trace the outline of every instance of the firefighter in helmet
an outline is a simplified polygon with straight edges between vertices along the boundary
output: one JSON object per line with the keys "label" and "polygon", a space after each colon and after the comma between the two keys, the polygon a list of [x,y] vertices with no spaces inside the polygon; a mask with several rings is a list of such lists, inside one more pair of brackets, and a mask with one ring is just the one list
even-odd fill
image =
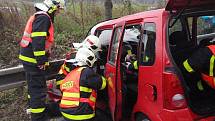
{"label": "firefighter in helmet", "polygon": [[28,94],[30,109],[26,110],[31,113],[31,117],[32,121],[43,121],[47,120],[47,105],[45,104],[46,92],[46,82],[45,77],[46,69],[48,65],[48,59],[50,54],[50,50],[53,44],[54,40],[54,25],[53,27],[54,18],[60,11],[60,10],[65,8],[65,1],[63,0],[45,0],[41,3],[35,3],[34,7],[35,7],[36,11],[29,19],[26,25],[23,36],[20,42],[21,49],[20,50],[19,58],[21,61],[23,65],[26,74],[26,78],[28,86]]}
{"label": "firefighter in helmet", "polygon": [[60,84],[60,88],[63,94],[62,97],[60,104],[60,109],[63,116],[65,120],[71,121],[76,120],[93,121],[95,116],[95,107],[97,91],[99,90],[103,90],[106,86],[106,79],[102,77],[95,73],[93,69],[91,68],[97,60],[95,54],[90,50],[86,48],[81,48],[77,50],[76,57],[75,56],[76,63],[73,64],[77,67],[73,69]]}
{"label": "firefighter in helmet", "polygon": [[[62,65],[60,70],[56,78],[56,83],[58,89],[61,82],[65,77],[74,67],[73,62],[74,64],[74,56],[76,52],[75,48],[74,50],[73,48],[69,55],[65,60],[63,65]],[[90,36],[87,36],[83,42],[81,44],[80,48],[87,48],[93,52],[94,54],[98,54],[98,51],[101,51],[101,43],[98,37],[93,35],[88,35]]]}
{"label": "firefighter in helmet", "polygon": [[[205,81],[211,88],[215,89],[214,73],[215,73],[214,63],[215,59],[215,45],[213,44],[207,46],[199,48],[197,51],[192,54],[192,56],[185,60],[183,63],[184,70],[190,74],[199,73],[200,73],[201,77],[201,80]],[[197,84],[197,88],[200,90],[204,90],[204,87],[202,81],[198,81]]]}

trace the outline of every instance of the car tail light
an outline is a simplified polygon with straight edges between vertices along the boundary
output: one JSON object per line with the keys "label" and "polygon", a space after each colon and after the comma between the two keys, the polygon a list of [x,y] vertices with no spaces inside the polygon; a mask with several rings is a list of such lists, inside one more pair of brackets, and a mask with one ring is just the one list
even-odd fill
{"label": "car tail light", "polygon": [[163,83],[164,99],[164,107],[168,109],[174,109],[172,110],[186,108],[187,106],[183,91],[182,86],[177,76],[174,71],[174,70],[173,66],[172,68],[169,68],[165,70],[163,78]]}
{"label": "car tail light", "polygon": [[184,106],[186,103],[185,99],[183,94],[175,94],[172,98],[172,105],[175,107],[179,107],[179,108]]}

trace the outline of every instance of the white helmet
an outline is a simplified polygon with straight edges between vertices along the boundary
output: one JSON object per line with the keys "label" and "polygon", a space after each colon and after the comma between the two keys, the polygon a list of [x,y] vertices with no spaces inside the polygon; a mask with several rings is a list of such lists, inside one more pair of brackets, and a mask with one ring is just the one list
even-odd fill
{"label": "white helmet", "polygon": [[44,2],[42,3],[35,3],[34,6],[35,7],[45,12],[48,12],[51,8],[52,10],[51,9],[52,13],[54,11],[58,9],[58,8],[65,9],[65,4],[66,4],[65,0],[44,0]]}
{"label": "white helmet", "polygon": [[75,65],[83,66],[86,65],[90,67],[92,67],[97,59],[96,58],[94,53],[90,50],[86,48],[79,48],[76,54],[75,59],[77,63]]}
{"label": "white helmet", "polygon": [[101,42],[97,36],[93,35],[90,35],[87,37],[86,38],[82,43],[82,47],[85,47],[93,51],[93,53],[95,53],[99,51],[101,51]]}

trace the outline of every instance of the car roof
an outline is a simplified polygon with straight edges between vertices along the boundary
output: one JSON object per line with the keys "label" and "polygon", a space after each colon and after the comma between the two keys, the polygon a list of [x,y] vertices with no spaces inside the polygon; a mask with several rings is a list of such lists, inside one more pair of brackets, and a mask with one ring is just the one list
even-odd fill
{"label": "car roof", "polygon": [[105,26],[111,26],[111,27],[117,23],[124,21],[131,21],[135,19],[140,19],[148,17],[159,16],[163,15],[161,14],[166,10],[162,9],[156,9],[158,10],[153,10],[141,12],[138,13],[125,16],[115,19],[109,20],[99,23],[96,25],[90,30],[92,30],[92,34],[91,32],[92,35],[94,31],[95,32],[96,29],[101,28]]}
{"label": "car roof", "polygon": [[215,0],[168,0],[166,8],[166,10],[174,10],[178,11],[176,10],[181,10],[185,8],[188,9],[197,8],[201,8],[206,7],[206,8],[210,6],[215,6]]}

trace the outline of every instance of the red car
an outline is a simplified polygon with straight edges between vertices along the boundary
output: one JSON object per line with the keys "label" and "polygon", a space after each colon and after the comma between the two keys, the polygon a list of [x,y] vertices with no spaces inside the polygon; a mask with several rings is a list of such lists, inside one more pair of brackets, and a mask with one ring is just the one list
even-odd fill
{"label": "red car", "polygon": [[[99,23],[90,30],[89,34],[93,34],[99,37],[102,43],[102,47],[103,51],[100,54],[100,60],[98,64],[98,73],[103,74],[108,80],[108,85],[107,92],[102,92],[98,94],[97,107],[97,114],[101,114],[100,120],[108,120],[104,116],[109,114],[113,121],[199,121],[215,121],[215,90],[207,86],[202,90],[197,89],[196,81],[201,79],[197,77],[186,78],[184,75],[182,63],[200,47],[205,46],[215,41],[215,0],[169,0],[165,9],[161,9],[148,11],[126,16],[119,18]],[[123,63],[125,63],[125,56],[129,49],[132,54],[136,55],[138,70],[127,71]],[[60,99],[60,95],[56,98]]]}
{"label": "red car", "polygon": [[[100,54],[100,71],[108,80],[108,89],[107,91],[108,97],[98,99],[98,104],[104,104],[97,107],[105,110],[104,105],[107,104],[113,121],[129,120],[136,121],[211,121],[215,120],[215,91],[209,87],[202,91],[196,89],[196,77],[190,78],[183,77],[182,66],[182,62],[185,60],[200,47],[212,41],[215,36],[215,26],[213,23],[213,17],[215,17],[215,0],[169,0],[165,9],[161,9],[148,11],[126,16],[120,18],[107,21],[98,24],[91,29],[90,34],[93,34],[99,37],[102,42],[103,51]],[[138,69],[128,73],[123,65],[126,51],[129,46],[132,51],[132,53],[136,55],[138,65]]]}

